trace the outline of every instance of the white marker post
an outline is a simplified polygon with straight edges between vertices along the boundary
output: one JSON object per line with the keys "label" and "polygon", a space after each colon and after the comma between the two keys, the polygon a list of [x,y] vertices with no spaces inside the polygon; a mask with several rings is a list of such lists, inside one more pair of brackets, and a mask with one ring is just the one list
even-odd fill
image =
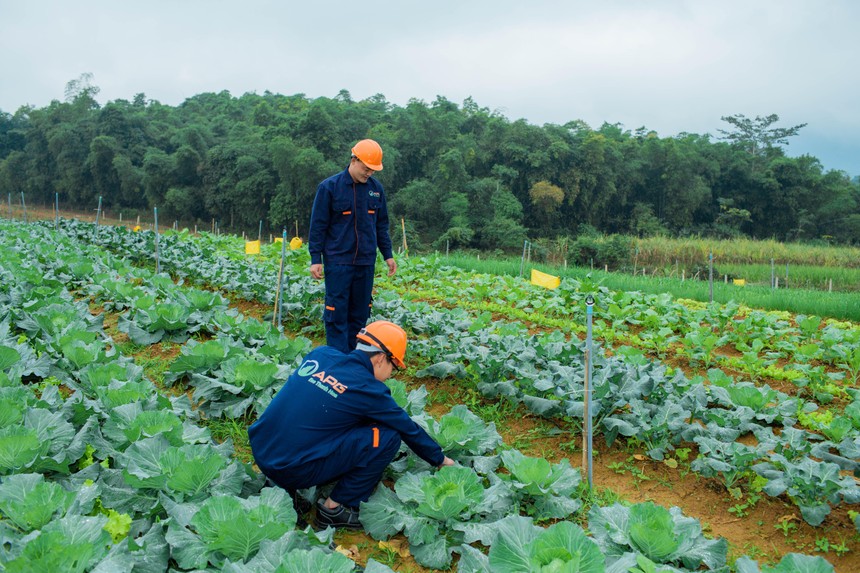
{"label": "white marker post", "polygon": [[524,242],[523,251],[519,276],[522,277],[526,258],[526,253],[529,242],[530,241],[526,240]]}

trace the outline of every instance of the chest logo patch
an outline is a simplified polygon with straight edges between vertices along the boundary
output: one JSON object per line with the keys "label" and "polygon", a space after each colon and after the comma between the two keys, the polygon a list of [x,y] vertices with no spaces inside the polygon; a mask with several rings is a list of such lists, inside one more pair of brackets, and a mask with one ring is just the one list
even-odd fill
{"label": "chest logo patch", "polygon": [[318,371],[319,367],[319,363],[315,360],[306,360],[301,366],[298,371],[298,375],[302,377],[307,377],[313,374]]}

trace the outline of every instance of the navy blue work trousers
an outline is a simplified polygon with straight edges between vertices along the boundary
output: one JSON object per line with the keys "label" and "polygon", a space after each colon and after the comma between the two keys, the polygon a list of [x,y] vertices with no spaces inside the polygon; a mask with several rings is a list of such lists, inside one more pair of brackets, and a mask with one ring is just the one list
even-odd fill
{"label": "navy blue work trousers", "polygon": [[354,265],[326,264],[324,268],[325,293],[325,302],[324,319],[327,345],[348,353],[356,348],[356,335],[366,325],[370,312],[375,267],[371,265]]}
{"label": "navy blue work trousers", "polygon": [[358,508],[362,501],[367,501],[381,478],[384,470],[391,463],[399,449],[402,440],[398,432],[385,426],[360,426],[339,437],[340,444],[330,456],[285,470],[270,470],[263,472],[277,485],[288,490],[303,489],[338,481],[329,495],[332,500],[348,507]]}

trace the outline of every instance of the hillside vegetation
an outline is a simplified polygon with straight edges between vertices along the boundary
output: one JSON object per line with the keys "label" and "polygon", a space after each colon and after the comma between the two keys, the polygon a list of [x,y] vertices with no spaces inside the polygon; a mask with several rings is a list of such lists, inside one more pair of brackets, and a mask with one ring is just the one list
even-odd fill
{"label": "hillside vegetation", "polygon": [[431,102],[412,100],[403,107],[388,102],[381,94],[356,102],[345,89],[333,98],[268,93],[234,96],[227,92],[197,94],[174,108],[136,93],[131,100],[97,101],[98,90],[87,75],[68,83],[66,100],[42,108],[22,107],[13,113],[0,111],[0,195],[9,202],[52,205],[57,197],[63,207],[94,210],[101,199],[103,208],[135,214],[158,208],[164,219],[256,233],[262,220],[266,234],[287,227],[305,235],[317,183],[346,166],[351,145],[365,136],[379,140],[385,151],[384,170],[376,175],[386,188],[395,225],[395,241],[405,227],[411,249],[437,247],[515,250],[527,239],[569,237],[590,230],[605,233],[728,236],[850,243],[860,242],[860,188],[842,171],[824,171],[819,161],[812,156],[788,157],[783,148],[803,126],[779,127],[777,115],[751,119],[738,114],[724,117],[726,128],[719,135],[686,133],[663,137],[645,127],[634,129],[608,123],[594,127],[572,117],[568,123],[538,126],[508,118],[467,98],[461,105],[440,96]]}

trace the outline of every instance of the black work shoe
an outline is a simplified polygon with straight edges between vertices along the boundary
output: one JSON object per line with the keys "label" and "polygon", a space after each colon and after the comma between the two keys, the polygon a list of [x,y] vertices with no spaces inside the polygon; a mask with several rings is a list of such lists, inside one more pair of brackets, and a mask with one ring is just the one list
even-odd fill
{"label": "black work shoe", "polygon": [[359,519],[359,510],[346,507],[347,506],[341,505],[334,509],[329,509],[325,507],[323,500],[317,501],[316,524],[319,529],[323,529],[327,527],[353,529],[357,530],[364,529]]}
{"label": "black work shoe", "polygon": [[312,502],[298,494],[297,490],[291,489],[287,489],[288,494],[290,495],[293,501],[293,506],[297,514],[301,516],[311,511],[312,507]]}

